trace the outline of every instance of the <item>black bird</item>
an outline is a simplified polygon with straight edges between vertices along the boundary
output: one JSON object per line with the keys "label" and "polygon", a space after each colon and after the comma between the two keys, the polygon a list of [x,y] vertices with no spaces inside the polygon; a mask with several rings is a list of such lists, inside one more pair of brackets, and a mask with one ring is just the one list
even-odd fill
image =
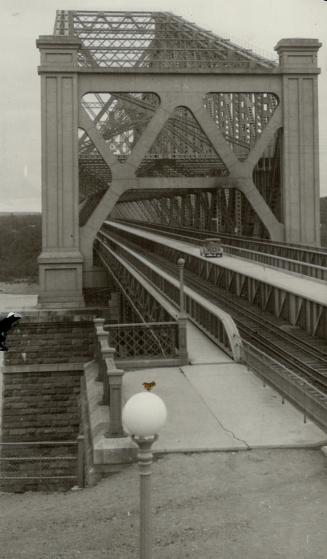
{"label": "black bird", "polygon": [[15,312],[9,312],[6,318],[3,318],[0,322],[0,351],[7,351],[8,349],[5,344],[6,339],[7,335],[10,330],[22,317],[23,316],[19,313]]}

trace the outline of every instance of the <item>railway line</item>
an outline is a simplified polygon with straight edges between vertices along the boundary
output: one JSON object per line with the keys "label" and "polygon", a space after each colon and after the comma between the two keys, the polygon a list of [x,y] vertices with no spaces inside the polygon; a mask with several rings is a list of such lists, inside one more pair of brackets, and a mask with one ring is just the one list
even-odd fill
{"label": "railway line", "polygon": [[[324,340],[312,338],[302,330],[292,327],[284,321],[273,317],[255,308],[246,301],[227,293],[206,281],[197,277],[195,273],[185,270],[185,284],[230,314],[236,323],[243,339],[274,359],[279,363],[295,373],[321,391],[322,397],[327,393],[327,348]],[[164,258],[142,248],[137,244],[124,239],[124,243],[132,249],[136,249],[138,253],[147,258],[171,275],[178,277],[177,265],[168,261]]]}
{"label": "railway line", "polygon": [[[196,279],[193,273],[185,271],[185,284],[204,296],[230,314],[236,323],[243,339],[251,343],[289,368],[327,393],[327,348],[325,351],[317,345],[312,347],[311,339],[303,340],[298,339],[295,334],[282,330],[280,326],[268,319],[261,317],[259,311],[255,311],[246,307],[243,301],[238,301],[233,297],[224,293],[216,288]],[[177,277],[176,265],[160,260],[160,266]]]}
{"label": "railway line", "polygon": [[169,234],[170,237],[193,244],[199,245],[203,239],[210,237],[212,238],[217,237],[221,239],[224,250],[228,255],[252,260],[263,264],[308,276],[320,280],[327,281],[327,248],[309,247],[299,245],[291,245],[284,243],[279,243],[266,240],[235,236],[221,233],[218,234],[211,231],[201,231],[188,228],[184,228],[158,224],[147,224],[143,222],[135,221],[130,221],[115,220],[134,227],[159,234]]}

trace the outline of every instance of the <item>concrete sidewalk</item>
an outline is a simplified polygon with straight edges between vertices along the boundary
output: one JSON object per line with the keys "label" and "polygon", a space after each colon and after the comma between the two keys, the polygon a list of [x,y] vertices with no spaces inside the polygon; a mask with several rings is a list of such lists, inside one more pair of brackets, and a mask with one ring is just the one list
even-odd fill
{"label": "concrete sidewalk", "polygon": [[143,390],[142,382],[154,380],[156,384],[155,393],[165,401],[168,411],[167,422],[153,448],[155,452],[180,452],[238,450],[251,448],[296,447],[317,446],[326,444],[327,434],[309,420],[304,424],[303,415],[287,401],[283,404],[281,396],[269,386],[264,386],[260,379],[243,365],[236,364],[209,340],[196,327],[188,323],[188,344],[191,364],[180,368],[165,368],[126,372],[123,378],[123,391],[124,401],[134,394]]}

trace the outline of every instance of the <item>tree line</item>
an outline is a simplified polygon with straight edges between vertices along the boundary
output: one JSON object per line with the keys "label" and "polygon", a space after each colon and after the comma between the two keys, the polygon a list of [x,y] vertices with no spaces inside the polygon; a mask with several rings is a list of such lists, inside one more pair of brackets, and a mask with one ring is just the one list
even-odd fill
{"label": "tree line", "polygon": [[41,214],[22,214],[8,213],[0,215],[0,281],[11,281],[19,279],[26,279],[29,281],[37,281],[38,277],[38,271],[37,258],[41,251]]}

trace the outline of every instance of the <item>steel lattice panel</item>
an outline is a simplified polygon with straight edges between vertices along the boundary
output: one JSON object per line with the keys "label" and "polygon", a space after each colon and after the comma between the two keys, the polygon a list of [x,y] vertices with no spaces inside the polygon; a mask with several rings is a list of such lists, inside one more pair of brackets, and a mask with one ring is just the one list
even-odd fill
{"label": "steel lattice panel", "polygon": [[106,68],[139,71],[197,71],[216,70],[229,72],[241,67],[242,70],[272,72],[275,66],[274,62],[247,49],[235,44],[228,39],[224,39],[168,12],[142,12],[86,11],[57,11],[54,34],[78,37],[81,41],[82,47],[79,52],[79,66],[91,68]]}
{"label": "steel lattice panel", "polygon": [[224,93],[211,93],[207,94],[204,100],[204,105],[214,122],[230,145],[237,157],[241,160],[246,159],[249,153],[264,130],[272,117],[280,102],[275,95],[271,93],[242,93],[226,92]]}
{"label": "steel lattice panel", "polygon": [[253,181],[256,187],[275,215],[278,220],[282,221],[282,201],[281,178],[281,153],[282,131],[279,129],[265,151],[264,155],[259,160],[253,171]]}
{"label": "steel lattice panel", "polygon": [[[105,142],[109,151],[117,157],[120,162],[124,162],[130,154],[137,141],[144,131],[147,125],[152,118],[160,103],[159,97],[156,94],[148,93],[118,92],[112,93],[89,93],[82,98],[82,107],[99,134]],[[80,146],[83,147],[83,141]]]}
{"label": "steel lattice panel", "polygon": [[172,357],[176,354],[177,339],[177,325],[171,324],[167,325],[163,324],[149,324],[144,325],[138,324],[113,326],[109,328],[109,337],[110,345],[116,348],[116,358],[141,357],[156,357],[161,354]]}
{"label": "steel lattice panel", "polygon": [[173,113],[169,118],[136,172],[138,176],[227,176],[229,173],[221,159],[215,150],[190,110],[185,107],[177,107]]}
{"label": "steel lattice panel", "polygon": [[228,233],[232,234],[236,233],[248,236],[259,236],[263,238],[269,238],[269,233],[243,194],[239,190],[226,188],[209,191],[202,191],[194,193],[184,193],[180,195],[173,193],[149,200],[127,201],[120,201],[116,206],[111,215],[113,219],[133,220],[182,227],[191,227],[195,230],[211,230],[215,232]]}
{"label": "steel lattice panel", "polygon": [[111,182],[112,178],[111,172],[108,166],[88,136],[84,131],[80,131],[79,150],[79,196],[80,202],[89,197],[101,191],[106,190]]}

